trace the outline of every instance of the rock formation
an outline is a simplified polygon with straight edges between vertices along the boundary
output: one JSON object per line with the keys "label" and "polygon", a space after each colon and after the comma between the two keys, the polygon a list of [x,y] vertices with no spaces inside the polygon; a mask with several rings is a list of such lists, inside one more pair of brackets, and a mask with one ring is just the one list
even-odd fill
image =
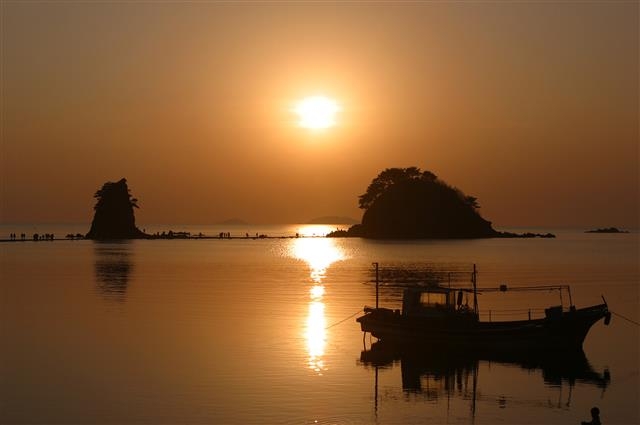
{"label": "rock formation", "polygon": [[101,240],[114,239],[128,239],[144,238],[149,237],[135,226],[135,218],[133,208],[138,208],[137,203],[137,199],[131,197],[126,180],[124,178],[117,182],[107,182],[95,193],[94,197],[97,201],[94,207],[95,212],[91,227],[86,236],[87,239]]}

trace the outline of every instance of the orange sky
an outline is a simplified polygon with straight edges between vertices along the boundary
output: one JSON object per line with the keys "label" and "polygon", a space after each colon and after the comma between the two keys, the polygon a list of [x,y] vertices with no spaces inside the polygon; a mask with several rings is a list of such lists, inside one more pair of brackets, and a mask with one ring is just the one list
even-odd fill
{"label": "orange sky", "polygon": [[[532,3],[305,3],[235,3],[17,2],[2,1],[2,139],[0,147],[0,223],[85,222],[92,218],[93,194],[105,181],[126,178],[141,207],[137,214],[137,223],[213,223],[236,216],[252,223],[303,222],[322,215],[362,216],[356,200],[377,173],[387,167],[419,166],[480,199],[481,213],[498,228],[513,225],[638,227],[639,205],[639,7],[637,2]],[[297,99],[320,93],[333,97],[342,105],[338,126],[317,134],[298,127],[292,109]]]}

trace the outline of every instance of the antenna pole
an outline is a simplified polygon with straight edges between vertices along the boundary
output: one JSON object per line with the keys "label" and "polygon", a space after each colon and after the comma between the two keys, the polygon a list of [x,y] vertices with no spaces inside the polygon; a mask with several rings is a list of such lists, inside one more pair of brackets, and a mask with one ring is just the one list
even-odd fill
{"label": "antenna pole", "polygon": [[373,262],[375,263],[371,263],[375,266],[376,287],[376,305],[375,303],[376,310],[379,306],[379,263],[377,262]]}
{"label": "antenna pole", "polygon": [[474,264],[473,267],[473,274],[472,279],[474,295],[474,312],[477,316],[478,314],[477,291],[477,273],[476,264]]}

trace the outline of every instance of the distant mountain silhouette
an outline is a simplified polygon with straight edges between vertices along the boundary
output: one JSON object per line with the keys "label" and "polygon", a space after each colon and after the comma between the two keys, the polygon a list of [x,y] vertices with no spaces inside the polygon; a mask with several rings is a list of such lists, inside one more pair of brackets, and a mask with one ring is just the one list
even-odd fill
{"label": "distant mountain silhouette", "polygon": [[97,201],[94,207],[95,212],[91,227],[86,236],[87,239],[101,240],[116,239],[129,239],[144,238],[149,237],[135,226],[135,218],[133,208],[138,208],[137,199],[131,197],[127,184],[126,179],[122,178],[119,182],[107,182],[95,193],[94,197]]}
{"label": "distant mountain silhouette", "polygon": [[585,233],[628,233],[630,232],[626,230],[622,230],[615,227],[611,227],[607,228],[601,228],[590,230],[585,231]]}
{"label": "distant mountain silhouette", "polygon": [[357,224],[358,220],[349,217],[337,216],[324,216],[320,217],[314,218],[307,222],[307,224]]}
{"label": "distant mountain silhouette", "polygon": [[388,168],[381,172],[371,183],[364,194],[359,197],[359,207],[365,210],[361,224],[354,225],[347,231],[336,231],[328,235],[333,237],[351,236],[371,238],[406,239],[435,238],[479,238],[502,237],[533,237],[537,236],[554,237],[550,234],[545,235],[504,233],[494,230],[490,222],[480,216],[477,198],[465,195],[462,191],[447,184],[430,171],[422,171],[416,167],[407,168]]}

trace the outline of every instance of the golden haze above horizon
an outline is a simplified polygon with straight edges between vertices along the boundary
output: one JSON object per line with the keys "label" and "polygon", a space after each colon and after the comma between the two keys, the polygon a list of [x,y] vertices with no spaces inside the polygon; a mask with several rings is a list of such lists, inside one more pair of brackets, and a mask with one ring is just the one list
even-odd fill
{"label": "golden haze above horizon", "polygon": [[[328,215],[360,217],[356,199],[383,168],[418,166],[479,199],[482,214],[498,228],[516,225],[638,226],[639,206],[638,141],[638,3],[378,4],[372,8],[357,4],[230,4],[212,3],[151,5],[142,3],[7,3],[2,4],[3,48],[3,106],[0,181],[0,222],[73,222],[91,220],[94,192],[105,182],[126,178],[142,209],[136,211],[138,223],[204,223],[239,217],[249,222],[297,222]],[[291,106],[303,98],[321,93],[337,101],[336,125],[320,131],[301,128]]]}

